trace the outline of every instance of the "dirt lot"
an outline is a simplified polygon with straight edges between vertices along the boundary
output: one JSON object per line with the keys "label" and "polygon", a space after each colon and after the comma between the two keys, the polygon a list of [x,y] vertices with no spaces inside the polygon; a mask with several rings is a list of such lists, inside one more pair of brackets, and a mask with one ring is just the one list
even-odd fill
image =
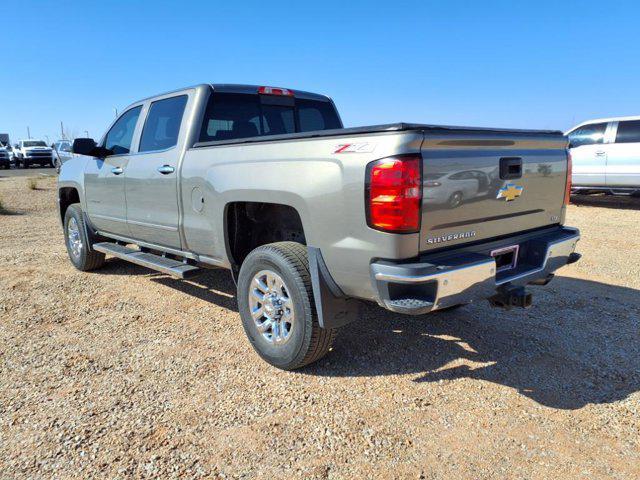
{"label": "dirt lot", "polygon": [[583,261],[564,269],[548,287],[536,287],[533,308],[508,314],[483,304],[420,318],[402,317],[368,305],[361,321],[344,328],[327,360],[296,373],[283,373],[258,360],[243,334],[229,274],[215,270],[187,284],[113,259],[100,271],[80,274],[68,261],[55,211],[53,179],[40,180],[40,190],[28,190],[26,178],[0,179],[0,197],[9,213],[0,218],[0,478],[443,478],[639,478],[640,466],[640,200],[583,197],[569,210],[568,223],[581,228]]}

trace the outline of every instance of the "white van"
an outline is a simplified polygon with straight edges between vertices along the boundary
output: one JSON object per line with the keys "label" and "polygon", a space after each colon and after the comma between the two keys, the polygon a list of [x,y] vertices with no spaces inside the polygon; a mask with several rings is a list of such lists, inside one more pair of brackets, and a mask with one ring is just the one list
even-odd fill
{"label": "white van", "polygon": [[576,191],[603,191],[616,194],[640,194],[640,116],[592,120],[581,124],[566,133],[569,138],[569,146],[573,163],[572,189]]}

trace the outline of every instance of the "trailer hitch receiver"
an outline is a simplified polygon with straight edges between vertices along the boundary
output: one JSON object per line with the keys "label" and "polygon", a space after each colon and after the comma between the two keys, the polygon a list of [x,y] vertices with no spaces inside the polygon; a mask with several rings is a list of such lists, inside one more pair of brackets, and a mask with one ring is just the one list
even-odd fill
{"label": "trailer hitch receiver", "polygon": [[526,291],[525,287],[519,286],[502,286],[498,288],[497,293],[489,298],[490,304],[494,307],[498,307],[509,310],[515,307],[526,308],[530,307],[532,304],[532,294]]}

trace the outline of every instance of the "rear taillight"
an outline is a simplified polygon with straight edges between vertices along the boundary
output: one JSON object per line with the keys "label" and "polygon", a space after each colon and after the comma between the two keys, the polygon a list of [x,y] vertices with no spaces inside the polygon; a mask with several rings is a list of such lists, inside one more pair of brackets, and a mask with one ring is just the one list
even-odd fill
{"label": "rear taillight", "polygon": [[564,205],[569,205],[570,201],[571,190],[572,174],[572,161],[571,152],[567,149],[567,171],[566,186],[564,200]]}
{"label": "rear taillight", "polygon": [[294,92],[288,89],[275,87],[262,86],[257,89],[259,94],[269,95],[288,96],[294,96]]}
{"label": "rear taillight", "polygon": [[366,195],[367,223],[372,228],[388,232],[403,233],[418,232],[420,227],[421,199],[422,194],[421,181],[421,169],[422,157],[418,155],[401,155],[374,161],[367,166],[366,179]]}

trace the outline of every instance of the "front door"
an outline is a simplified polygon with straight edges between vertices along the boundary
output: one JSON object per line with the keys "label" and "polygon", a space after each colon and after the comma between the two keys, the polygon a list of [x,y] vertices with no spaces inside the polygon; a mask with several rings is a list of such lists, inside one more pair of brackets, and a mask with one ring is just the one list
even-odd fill
{"label": "front door", "polygon": [[185,141],[184,135],[180,135],[182,119],[189,96],[185,94],[153,101],[150,105],[141,136],[138,153],[131,157],[125,173],[125,189],[127,201],[127,219],[130,236],[135,239],[158,245],[180,249],[178,194],[178,164],[180,159],[181,143]]}
{"label": "front door", "polygon": [[85,168],[84,182],[87,214],[94,228],[105,233],[129,236],[126,221],[126,207],[124,174],[130,155],[130,151],[132,142],[141,110],[141,106],[137,106],[123,113],[110,129],[102,144],[114,153],[102,159],[92,157]]}
{"label": "front door", "polygon": [[573,169],[572,182],[575,186],[604,186],[606,181],[605,176],[607,157],[604,141],[607,128],[607,122],[602,123],[590,124],[578,128],[569,134],[569,144],[571,151]]}
{"label": "front door", "polygon": [[640,187],[640,120],[631,120],[627,121],[619,121],[615,138],[615,142],[607,146],[608,155],[606,173],[606,185],[613,188],[618,187]]}

